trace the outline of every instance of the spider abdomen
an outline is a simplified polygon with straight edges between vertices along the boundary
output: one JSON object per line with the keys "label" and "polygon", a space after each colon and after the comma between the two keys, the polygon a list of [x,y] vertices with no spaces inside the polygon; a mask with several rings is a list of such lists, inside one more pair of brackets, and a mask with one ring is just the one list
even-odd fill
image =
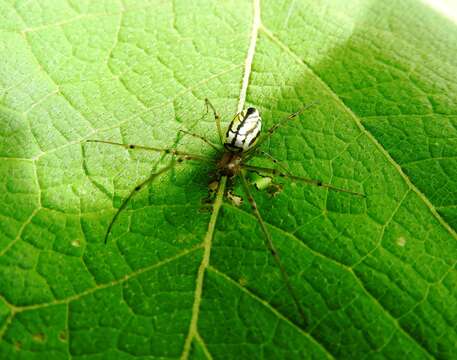
{"label": "spider abdomen", "polygon": [[225,148],[230,151],[240,153],[248,150],[254,146],[260,134],[262,123],[260,113],[256,109],[251,107],[237,114],[232,121],[229,126],[226,133],[226,138],[224,144]]}

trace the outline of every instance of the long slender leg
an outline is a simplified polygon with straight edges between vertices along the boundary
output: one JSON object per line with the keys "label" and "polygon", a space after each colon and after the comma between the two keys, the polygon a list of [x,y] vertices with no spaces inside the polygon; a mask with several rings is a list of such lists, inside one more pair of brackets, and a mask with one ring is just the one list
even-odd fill
{"label": "long slender leg", "polygon": [[297,111],[280,120],[280,121],[268,129],[266,134],[257,141],[256,147],[257,147],[267,139],[271,137],[277,129],[284,125],[288,121],[293,119],[301,114],[313,106],[319,103],[319,102],[320,101],[316,100],[304,106],[304,107]]}
{"label": "long slender leg", "polygon": [[198,134],[193,133],[186,130],[178,130],[183,133],[197,138],[201,140],[220,153],[221,149],[207,139],[205,137]]}
{"label": "long slender leg", "polygon": [[206,106],[211,108],[213,112],[215,120],[218,133],[221,145],[223,145],[224,141],[224,138],[221,126],[220,116],[217,113],[215,108],[210,101],[206,98],[205,97],[205,102]]}
{"label": "long slender leg", "polygon": [[243,170],[241,170],[240,175],[241,180],[244,191],[247,197],[253,211],[260,225],[265,237],[265,244],[267,248],[273,257],[280,271],[287,288],[290,294],[305,325],[307,323],[305,314],[301,306],[300,302],[296,293],[290,281],[288,274],[281,261],[278,253],[273,243],[270,233],[267,228],[261,216],[256,203],[252,195],[247,181]]}
{"label": "long slender leg", "polygon": [[105,235],[104,242],[106,244],[112,228],[116,220],[120,214],[122,210],[126,207],[128,203],[133,197],[133,196],[139,192],[147,185],[160,175],[171,169],[175,165],[173,161],[169,165],[156,172],[151,174],[148,178],[139,184],[135,186],[135,187],[126,198],[122,201],[121,205],[117,210],[110,222]]}
{"label": "long slender leg", "polygon": [[110,222],[105,235],[104,242],[106,244],[110,233],[115,222],[122,210],[124,210],[130,200],[146,186],[162,174],[166,172],[174,167],[176,163],[180,163],[186,160],[194,160],[186,156],[184,157],[179,157],[175,160],[171,161],[171,163],[160,170],[151,174],[147,179],[135,186],[135,187],[123,201]]}
{"label": "long slender leg", "polygon": [[279,171],[275,169],[261,167],[250,165],[242,165],[242,169],[243,168],[249,171],[255,172],[259,174],[265,174],[287,178],[299,181],[307,184],[329,189],[333,191],[342,192],[362,197],[366,197],[366,195],[361,193],[335,187],[332,185],[323,182],[319,180],[311,179],[303,177],[292,175]]}
{"label": "long slender leg", "polygon": [[114,142],[102,140],[86,140],[86,142],[101,143],[113,145],[123,147],[127,149],[138,149],[147,151],[158,152],[162,152],[162,153],[186,157],[186,159],[190,159],[200,161],[209,162],[213,162],[213,160],[204,156],[189,153],[168,148],[161,148],[151,147],[140,145],[130,144],[126,144]]}
{"label": "long slender leg", "polygon": [[292,175],[288,169],[278,161],[278,160],[268,153],[262,150],[259,150],[260,153],[264,155],[264,156],[270,160],[279,167],[287,174],[292,176]]}

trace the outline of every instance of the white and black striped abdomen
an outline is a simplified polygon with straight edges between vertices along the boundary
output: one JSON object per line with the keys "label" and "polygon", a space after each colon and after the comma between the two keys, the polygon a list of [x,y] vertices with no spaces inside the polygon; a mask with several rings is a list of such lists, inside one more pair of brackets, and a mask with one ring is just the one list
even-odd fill
{"label": "white and black striped abdomen", "polygon": [[262,123],[259,112],[254,108],[248,108],[235,116],[228,128],[226,134],[226,138],[223,146],[228,150],[234,152],[242,152],[246,151],[254,146],[260,134]]}

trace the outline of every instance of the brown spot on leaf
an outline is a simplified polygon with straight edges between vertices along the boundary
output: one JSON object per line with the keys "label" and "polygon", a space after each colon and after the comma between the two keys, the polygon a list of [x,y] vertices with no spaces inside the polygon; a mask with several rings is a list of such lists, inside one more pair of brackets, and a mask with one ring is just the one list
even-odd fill
{"label": "brown spot on leaf", "polygon": [[58,336],[60,341],[65,342],[67,341],[67,332],[66,330],[62,330],[59,334],[59,336]]}
{"label": "brown spot on leaf", "polygon": [[37,333],[32,336],[32,338],[35,342],[39,342],[41,343],[45,341],[45,335],[42,333]]}

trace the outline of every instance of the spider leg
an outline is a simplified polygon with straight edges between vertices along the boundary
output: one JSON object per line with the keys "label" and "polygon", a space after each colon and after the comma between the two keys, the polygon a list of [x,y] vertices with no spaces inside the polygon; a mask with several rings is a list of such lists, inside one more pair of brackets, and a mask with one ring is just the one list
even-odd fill
{"label": "spider leg", "polygon": [[[259,150],[259,152],[276,165],[283,170],[287,174],[292,176],[292,175],[288,169],[278,161],[278,160],[268,153],[262,150]],[[254,154],[253,154],[254,156],[256,155]]]}
{"label": "spider leg", "polygon": [[306,317],[299,300],[297,295],[290,281],[288,274],[281,261],[278,253],[273,243],[270,232],[268,230],[259,211],[256,203],[252,195],[247,181],[245,175],[245,170],[241,170],[239,174],[242,183],[243,189],[247,197],[252,209],[254,214],[258,221],[261,227],[262,231],[264,235],[264,241],[267,248],[273,257],[280,271],[289,293],[291,296],[305,325],[306,323]]}
{"label": "spider leg", "polygon": [[249,165],[242,165],[242,167],[248,171],[255,172],[259,174],[265,174],[287,178],[299,181],[307,184],[329,189],[329,190],[346,193],[362,197],[366,197],[366,195],[361,193],[335,187],[332,185],[322,182],[322,181],[289,174],[279,171],[275,169],[261,167]]}
{"label": "spider leg", "polygon": [[135,187],[123,201],[113,217],[110,222],[105,235],[104,241],[105,245],[111,232],[113,226],[121,212],[124,210],[130,200],[146,186],[156,179],[157,177],[171,169],[175,166],[175,163],[181,163],[186,160],[194,160],[189,157],[185,156],[186,157],[179,157],[175,160],[172,160],[171,163],[158,171],[153,173],[146,179],[137,185]]}
{"label": "spider leg", "polygon": [[214,115],[216,125],[220,141],[221,145],[225,144],[224,143],[224,137],[221,126],[221,122],[220,117],[216,111],[215,107],[212,104],[206,97],[205,100],[205,104],[208,110],[209,106],[210,107]]}
{"label": "spider leg", "polygon": [[123,147],[127,149],[136,149],[155,152],[160,152],[162,153],[186,157],[186,160],[193,160],[207,162],[213,162],[213,160],[204,156],[189,153],[169,148],[161,148],[151,147],[140,145],[130,144],[126,144],[114,142],[102,140],[86,140],[86,142],[101,143],[118,146]]}
{"label": "spider leg", "polygon": [[310,108],[319,103],[319,101],[317,100],[306,105],[299,110],[293,113],[288,115],[287,117],[283,118],[277,123],[268,129],[266,134],[260,138],[256,145],[256,147],[257,147],[262,143],[273,135],[277,129],[284,125],[284,124],[298,116]]}
{"label": "spider leg", "polygon": [[205,137],[198,134],[193,133],[186,130],[182,130],[178,130],[183,133],[197,138],[201,140],[220,153],[221,149],[207,139]]}

